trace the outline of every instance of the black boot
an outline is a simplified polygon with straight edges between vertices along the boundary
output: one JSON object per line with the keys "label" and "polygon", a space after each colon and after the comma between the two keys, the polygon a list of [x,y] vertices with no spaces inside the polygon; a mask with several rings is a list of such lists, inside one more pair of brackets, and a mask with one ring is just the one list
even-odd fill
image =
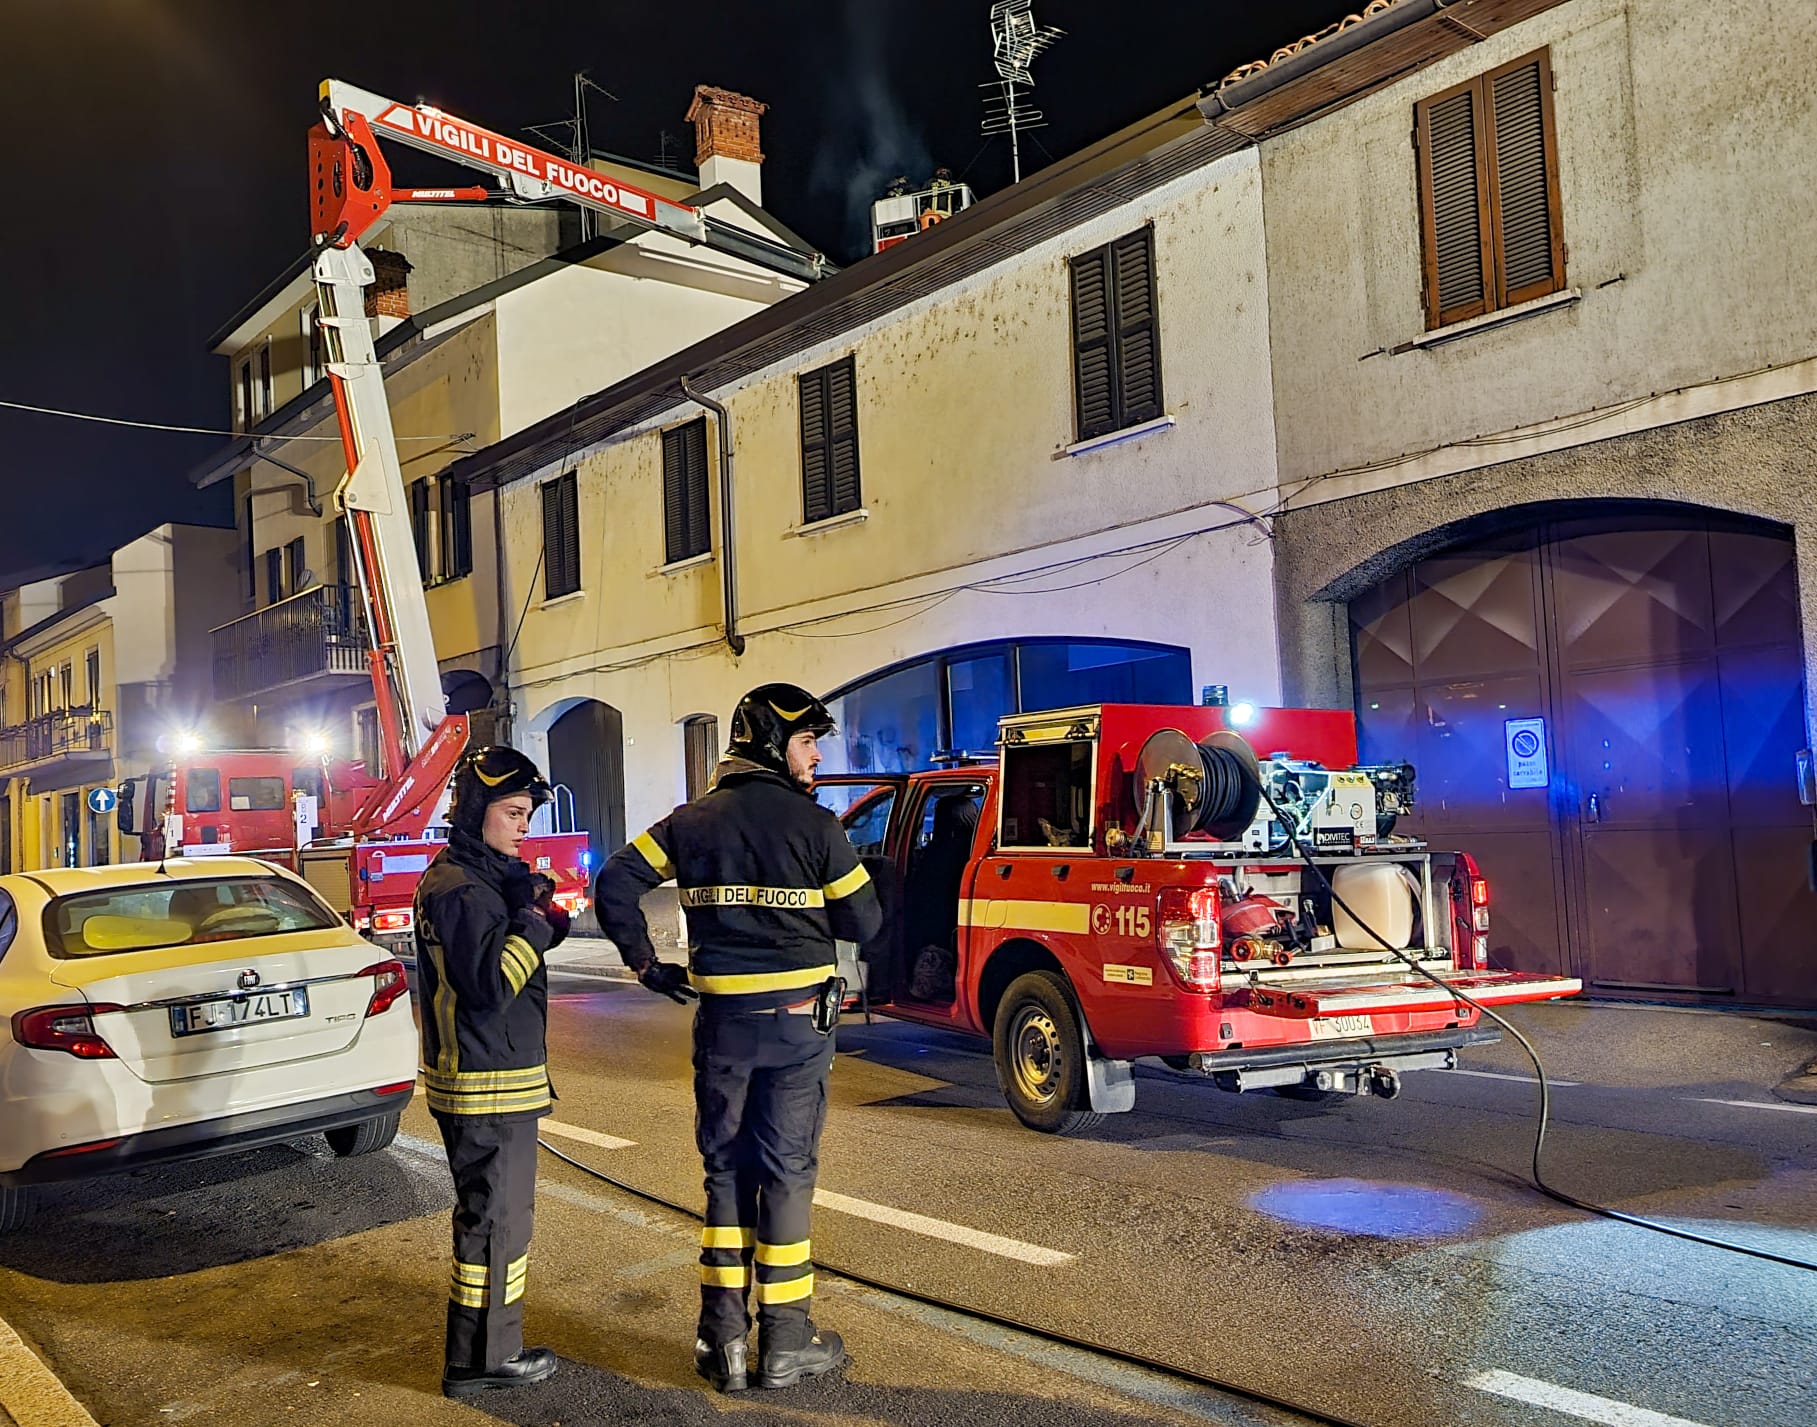
{"label": "black boot", "polygon": [[557,1357],[550,1348],[526,1348],[492,1369],[450,1365],[445,1366],[442,1384],[443,1395],[452,1398],[466,1397],[493,1390],[513,1388],[542,1382],[554,1374],[557,1367]]}
{"label": "black boot", "polygon": [[698,1338],[695,1347],[695,1365],[697,1373],[705,1379],[720,1393],[744,1392],[748,1385],[748,1343],[742,1339],[715,1347]]}
{"label": "black boot", "polygon": [[766,1389],[791,1388],[802,1380],[817,1377],[843,1365],[847,1359],[840,1334],[830,1330],[818,1331],[809,1324],[810,1337],[804,1346],[794,1349],[781,1349],[763,1345],[760,1353],[759,1386]]}

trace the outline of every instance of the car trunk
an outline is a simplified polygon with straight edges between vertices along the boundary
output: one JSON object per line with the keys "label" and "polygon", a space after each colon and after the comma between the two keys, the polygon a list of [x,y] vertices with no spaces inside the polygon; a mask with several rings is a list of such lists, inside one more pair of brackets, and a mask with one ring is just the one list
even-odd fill
{"label": "car trunk", "polygon": [[256,1069],[336,1053],[357,1038],[373,988],[372,979],[357,974],[374,960],[371,947],[345,945],[344,933],[312,932],[252,939],[236,949],[224,944],[209,949],[224,959],[186,964],[173,950],[195,955],[196,947],[128,952],[63,961],[52,979],[81,993],[91,1005],[121,1007],[93,1015],[94,1026],[126,1068],[146,1082],[159,1083]]}

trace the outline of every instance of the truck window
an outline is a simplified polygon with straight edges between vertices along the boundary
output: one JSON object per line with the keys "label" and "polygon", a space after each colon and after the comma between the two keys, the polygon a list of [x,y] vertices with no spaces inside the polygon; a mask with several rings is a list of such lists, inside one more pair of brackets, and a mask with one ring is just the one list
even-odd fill
{"label": "truck window", "polygon": [[188,771],[186,778],[184,811],[192,813],[214,813],[221,811],[221,777],[218,769],[208,768],[193,768]]}
{"label": "truck window", "polygon": [[855,852],[861,857],[883,855],[886,834],[896,798],[896,791],[892,786],[861,790],[870,795],[854,802],[841,819]]}
{"label": "truck window", "polygon": [[286,806],[285,781],[282,777],[267,776],[230,777],[228,786],[229,806],[232,811],[280,811]]}
{"label": "truck window", "polygon": [[1002,847],[1065,848],[1090,846],[1092,835],[1092,744],[1081,739],[1004,748],[1002,762],[1002,810],[999,842]]}

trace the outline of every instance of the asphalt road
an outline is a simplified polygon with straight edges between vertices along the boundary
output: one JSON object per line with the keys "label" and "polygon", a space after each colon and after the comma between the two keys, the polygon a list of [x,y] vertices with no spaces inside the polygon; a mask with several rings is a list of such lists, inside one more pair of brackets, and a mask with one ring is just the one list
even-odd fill
{"label": "asphalt road", "polygon": [[[1606,1422],[1626,1427],[1808,1427],[1817,1350],[1817,1276],[1583,1216],[1524,1187],[1534,1096],[1511,1046],[1472,1052],[1465,1074],[1412,1074],[1401,1100],[1308,1105],[1266,1096],[1231,1097],[1161,1070],[1139,1070],[1138,1109],[1076,1139],[1026,1132],[1002,1106],[985,1046],[913,1026],[847,1021],[834,1077],[814,1238],[817,1258],[938,1298],[1164,1361],[1369,1427]],[[0,1243],[0,1313],[36,1343],[102,1422],[462,1422],[483,1416],[434,1397],[445,1274],[445,1169],[419,1101],[396,1150],[361,1162],[333,1162],[316,1141],[62,1190],[36,1233]],[[693,1226],[545,1157],[528,1299],[531,1333],[568,1360],[550,1389],[492,1398],[484,1414],[510,1423],[707,1422],[732,1409],[761,1422],[1292,1423],[1298,1419],[1040,1343],[823,1276],[816,1316],[848,1335],[856,1361],[841,1380],[728,1402],[703,1392],[688,1363],[694,1295]],[[1764,1088],[1817,1049],[1817,1034],[1778,1022],[1560,1005],[1521,1012],[1559,1077],[1547,1172],[1574,1194],[1817,1261],[1817,1115],[1778,1104]],[[687,1076],[687,1012],[630,985],[561,976],[553,1005],[551,1060],[561,1101],[546,1128],[550,1144],[654,1194],[699,1203]]]}

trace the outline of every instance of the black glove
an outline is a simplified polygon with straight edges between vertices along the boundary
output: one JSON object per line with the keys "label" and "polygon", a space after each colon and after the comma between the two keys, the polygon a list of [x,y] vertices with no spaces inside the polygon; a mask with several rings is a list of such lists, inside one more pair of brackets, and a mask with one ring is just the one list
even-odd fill
{"label": "black glove", "polygon": [[508,913],[531,906],[536,900],[535,877],[526,863],[519,860],[513,862],[504,874],[499,887]]}
{"label": "black glove", "polygon": [[554,884],[547,879],[538,877],[537,882],[547,885],[542,887],[533,907],[549,924],[555,935],[551,947],[565,940],[569,933],[571,921],[570,915],[566,908],[554,900]]}
{"label": "black glove", "polygon": [[685,1004],[690,1000],[698,999],[698,994],[688,982],[686,968],[676,963],[668,963],[652,958],[637,973],[639,982],[648,989],[668,997],[678,1004]]}

